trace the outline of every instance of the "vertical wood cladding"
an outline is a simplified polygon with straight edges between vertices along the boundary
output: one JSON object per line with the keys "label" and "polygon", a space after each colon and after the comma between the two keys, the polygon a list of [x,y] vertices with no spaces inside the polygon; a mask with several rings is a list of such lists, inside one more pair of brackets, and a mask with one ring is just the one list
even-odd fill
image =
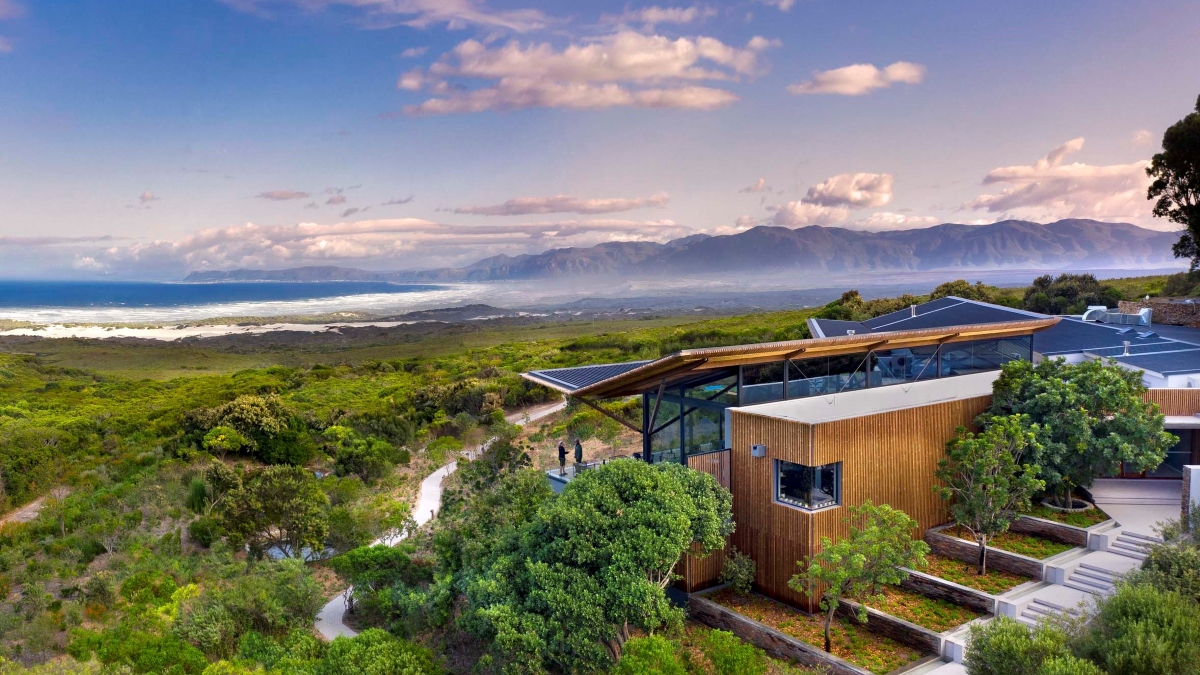
{"label": "vertical wood cladding", "polygon": [[[718,582],[725,555],[725,549],[713,551],[703,559],[686,553],[681,563],[683,580],[682,585],[685,592],[692,592],[713,586]],[[724,488],[730,488],[730,451],[722,451],[687,457],[689,468],[705,472],[715,477]]]}
{"label": "vertical wood cladding", "polygon": [[[904,511],[918,521],[921,531],[949,520],[943,501],[933,492],[934,471],[957,427],[972,426],[974,418],[988,406],[991,397],[985,396],[812,425],[732,410],[731,479],[737,528],[732,541],[758,562],[758,586],[768,595],[804,607],[810,604],[805,596],[787,587],[787,582],[797,570],[796,561],[818,551],[823,536],[835,540],[847,534],[847,506],[860,504],[868,499],[877,504],[887,503]],[[809,512],[774,502],[774,460],[783,460],[811,466],[842,462],[842,506]],[[750,457],[750,444],[766,444],[767,457]]]}
{"label": "vertical wood cladding", "polygon": [[1200,411],[1200,389],[1150,389],[1146,392],[1145,400],[1159,404],[1162,414],[1174,416],[1190,416]]}

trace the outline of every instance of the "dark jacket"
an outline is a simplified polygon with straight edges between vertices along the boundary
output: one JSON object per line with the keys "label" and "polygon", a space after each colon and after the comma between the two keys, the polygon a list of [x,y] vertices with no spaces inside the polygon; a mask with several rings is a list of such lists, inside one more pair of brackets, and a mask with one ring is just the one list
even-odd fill
{"label": "dark jacket", "polygon": [[576,463],[583,463],[583,447],[580,441],[577,439],[574,446],[574,457]]}
{"label": "dark jacket", "polygon": [[558,445],[558,455],[560,464],[565,463],[567,455],[567,450],[564,444],[560,441]]}

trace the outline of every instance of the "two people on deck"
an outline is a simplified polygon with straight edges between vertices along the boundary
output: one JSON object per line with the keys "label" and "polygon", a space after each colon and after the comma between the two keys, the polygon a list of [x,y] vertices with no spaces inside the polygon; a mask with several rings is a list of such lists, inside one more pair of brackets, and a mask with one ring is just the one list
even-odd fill
{"label": "two people on deck", "polygon": [[[560,475],[565,475],[565,468],[567,455],[568,451],[564,443],[561,440],[558,445],[558,455],[560,466]],[[583,447],[580,439],[576,438],[574,445],[574,458],[576,466],[583,463]]]}

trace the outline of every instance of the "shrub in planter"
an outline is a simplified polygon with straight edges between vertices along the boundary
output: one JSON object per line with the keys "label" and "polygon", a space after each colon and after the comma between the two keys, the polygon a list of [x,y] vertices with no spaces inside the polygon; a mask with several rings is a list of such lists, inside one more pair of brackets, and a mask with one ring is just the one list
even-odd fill
{"label": "shrub in planter", "polygon": [[1042,626],[1032,629],[1023,624],[1006,617],[998,617],[993,621],[972,626],[965,664],[969,675],[1099,675],[1103,672],[1092,664],[1074,657],[1067,650],[1068,636],[1053,627]]}
{"label": "shrub in planter", "polygon": [[707,637],[702,646],[704,653],[713,665],[715,675],[763,675],[768,668],[764,650],[745,642],[729,631],[713,630]]}
{"label": "shrub in planter", "polygon": [[731,547],[729,552],[724,561],[719,579],[721,583],[728,584],[736,594],[744,596],[751,593],[757,570],[756,562],[749,556],[738,551],[735,547]]}
{"label": "shrub in planter", "polygon": [[681,659],[679,645],[657,634],[645,637],[632,638],[625,644],[621,659],[613,671],[614,675],[687,675],[688,670]]}
{"label": "shrub in planter", "polygon": [[1108,672],[1126,675],[1148,675],[1165,673],[1192,674],[1200,673],[1200,605],[1178,593],[1162,590],[1146,584],[1126,584],[1102,602],[1078,650],[1080,654],[1105,667]]}

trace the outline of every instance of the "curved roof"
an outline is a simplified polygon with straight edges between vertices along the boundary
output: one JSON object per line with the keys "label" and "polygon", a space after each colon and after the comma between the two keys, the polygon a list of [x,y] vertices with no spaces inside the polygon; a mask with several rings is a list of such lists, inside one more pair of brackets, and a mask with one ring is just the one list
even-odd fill
{"label": "curved roof", "polygon": [[589,396],[607,398],[637,394],[657,389],[664,380],[669,387],[675,381],[696,375],[698,371],[779,361],[786,359],[861,353],[877,349],[892,349],[984,339],[1023,336],[1054,325],[1061,320],[1058,316],[1013,321],[907,330],[885,331],[859,334],[732,346],[681,350],[652,361],[536,371],[523,374],[527,379],[574,396]]}

